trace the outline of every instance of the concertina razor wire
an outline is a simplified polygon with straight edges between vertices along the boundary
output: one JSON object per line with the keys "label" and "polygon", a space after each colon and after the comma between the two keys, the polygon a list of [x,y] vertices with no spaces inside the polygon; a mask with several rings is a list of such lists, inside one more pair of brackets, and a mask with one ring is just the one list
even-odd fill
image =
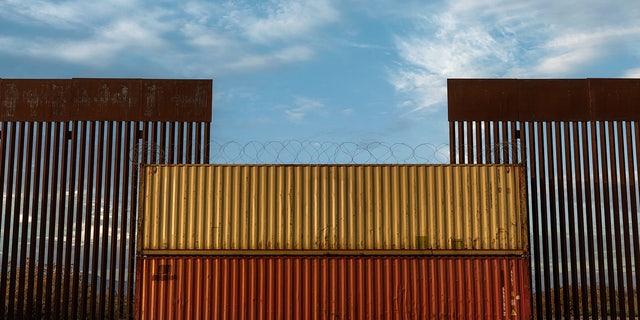
{"label": "concertina razor wire", "polygon": [[245,143],[233,141],[220,143],[212,142],[211,147],[211,162],[219,164],[420,164],[424,163],[445,164],[449,162],[449,145],[436,145],[425,143],[413,146],[403,143],[368,142],[364,143],[350,142],[330,142],[287,140],[285,141],[270,141],[264,142],[252,141]]}
{"label": "concertina razor wire", "polygon": [[[367,142],[327,142],[300,140],[285,140],[283,141],[259,141],[241,142],[235,141],[219,142],[213,141],[209,142],[210,152],[210,163],[215,164],[450,164],[450,146],[446,144],[437,145],[429,143],[410,145],[405,143]],[[165,149],[157,144],[144,141],[138,144],[131,153],[131,161],[135,164],[144,163],[172,163],[165,156]],[[480,152],[494,155],[489,163],[513,163],[520,162],[521,144],[500,143],[488,146],[484,146]],[[140,155],[142,150],[147,154],[152,155],[147,159],[142,159]]]}

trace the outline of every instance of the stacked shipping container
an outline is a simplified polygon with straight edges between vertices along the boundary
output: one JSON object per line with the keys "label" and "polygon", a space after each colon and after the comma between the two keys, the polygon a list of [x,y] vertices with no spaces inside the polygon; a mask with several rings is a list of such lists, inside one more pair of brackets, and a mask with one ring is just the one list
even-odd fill
{"label": "stacked shipping container", "polygon": [[138,248],[137,293],[139,318],[171,317],[242,318],[301,318],[425,318],[430,317],[479,318],[527,318],[529,314],[529,277],[526,257],[527,235],[523,168],[515,165],[290,165],[151,165],[142,168]]}
{"label": "stacked shipping container", "polygon": [[192,256],[145,257],[138,265],[138,312],[145,318],[168,319],[328,319],[422,319],[455,318],[474,319],[529,318],[528,265],[523,258],[420,256]]}

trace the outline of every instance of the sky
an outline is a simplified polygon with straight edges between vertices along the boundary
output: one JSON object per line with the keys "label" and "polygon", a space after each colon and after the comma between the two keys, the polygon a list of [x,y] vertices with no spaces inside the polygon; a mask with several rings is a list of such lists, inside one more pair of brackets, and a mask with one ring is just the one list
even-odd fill
{"label": "sky", "polygon": [[160,1],[156,0],[52,1],[4,0],[0,2],[0,78],[72,78],[76,77],[125,78],[213,79],[213,121],[212,138],[214,142],[289,141],[351,142],[357,144],[376,142],[442,146],[448,144],[446,80],[452,78],[598,78],[640,77],[640,1],[606,0],[413,1],[369,0]]}

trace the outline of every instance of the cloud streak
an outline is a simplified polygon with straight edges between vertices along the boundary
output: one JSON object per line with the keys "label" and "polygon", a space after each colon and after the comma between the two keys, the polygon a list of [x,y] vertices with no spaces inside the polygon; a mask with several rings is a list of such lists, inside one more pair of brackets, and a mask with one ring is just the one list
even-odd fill
{"label": "cloud streak", "polygon": [[227,67],[234,70],[240,71],[262,69],[284,64],[308,60],[312,58],[314,53],[311,48],[304,46],[293,46],[266,53],[252,53],[241,55],[228,65]]}
{"label": "cloud streak", "polygon": [[309,0],[305,1],[277,1],[272,7],[265,9],[266,17],[262,18],[253,15],[242,21],[245,35],[250,41],[264,44],[272,41],[293,39],[307,36],[312,33],[317,29],[336,21],[339,15],[337,10],[333,7],[329,1],[323,0]]}
{"label": "cloud streak", "polygon": [[[324,28],[339,19],[339,13],[328,0],[314,1],[273,0],[256,5],[250,5],[242,1],[230,1],[213,4],[201,1],[187,1],[177,8],[165,8],[162,3],[147,1],[108,1],[95,4],[82,1],[50,2],[44,1],[6,1],[0,5],[0,15],[7,25],[0,33],[0,41],[11,46],[1,46],[0,53],[15,55],[26,54],[35,59],[56,60],[106,68],[115,60],[125,64],[143,63],[152,65],[162,61],[161,67],[186,76],[203,76],[211,72],[224,73],[251,72],[284,64],[295,63],[312,59],[317,48],[311,45],[309,40]],[[10,31],[24,29],[20,34]]]}
{"label": "cloud streak", "polygon": [[[623,4],[618,8],[604,7],[591,0],[589,4],[546,1],[537,2],[521,1],[505,1],[488,4],[468,0],[448,2],[444,9],[427,16],[412,16],[414,32],[396,36],[396,49],[400,58],[399,66],[390,72],[389,81],[404,99],[400,106],[408,108],[409,112],[431,112],[443,108],[446,97],[446,78],[516,77],[527,78],[589,77],[590,66],[606,64],[606,58],[616,54],[638,55],[640,50],[629,48],[628,43],[639,43],[640,31],[635,22],[640,18],[640,10],[627,10]],[[606,11],[608,15],[604,18],[601,10]],[[626,74],[637,74],[631,70]]]}
{"label": "cloud streak", "polygon": [[318,100],[303,97],[299,97],[295,99],[294,107],[283,107],[286,118],[291,121],[296,122],[302,121],[307,115],[311,113],[320,114],[326,114],[325,108],[325,104]]}

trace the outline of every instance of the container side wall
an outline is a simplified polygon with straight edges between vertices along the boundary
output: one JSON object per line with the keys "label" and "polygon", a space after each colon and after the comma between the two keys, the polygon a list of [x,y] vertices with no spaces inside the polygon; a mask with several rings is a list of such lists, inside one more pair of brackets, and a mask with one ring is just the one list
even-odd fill
{"label": "container side wall", "polygon": [[215,254],[225,250],[263,251],[270,250],[366,251],[375,250],[455,251],[462,255],[477,250],[485,252],[510,250],[527,251],[524,193],[520,191],[523,167],[515,165],[448,166],[420,165],[303,166],[235,165],[153,165],[144,168],[144,205],[141,209],[142,254],[184,254],[176,250],[189,250],[191,254]]}
{"label": "container side wall", "polygon": [[386,256],[354,257],[295,257],[279,256],[257,257],[193,257],[165,256],[144,258],[139,262],[137,282],[138,304],[137,314],[139,319],[166,318],[178,319],[193,318],[197,315],[212,319],[260,318],[265,319],[324,319],[329,318],[352,319],[425,319],[429,318],[482,319],[530,319],[529,277],[527,260],[519,257],[408,257]]}

